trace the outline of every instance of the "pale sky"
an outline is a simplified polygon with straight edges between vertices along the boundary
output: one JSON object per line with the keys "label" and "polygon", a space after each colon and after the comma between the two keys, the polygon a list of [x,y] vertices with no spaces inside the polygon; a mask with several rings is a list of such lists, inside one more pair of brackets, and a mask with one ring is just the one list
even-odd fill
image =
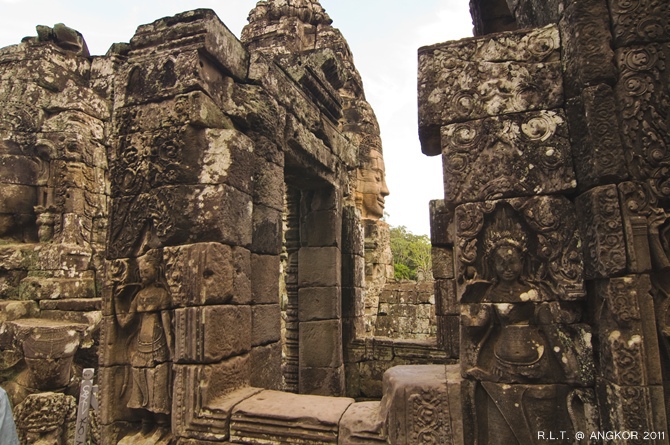
{"label": "pale sky", "polygon": [[[353,52],[356,65],[362,77],[367,99],[371,103],[380,124],[388,184],[391,194],[386,200],[387,221],[394,226],[404,225],[415,234],[429,234],[428,200],[443,198],[442,167],[440,157],[428,157],[422,154],[418,140],[416,84],[417,72],[417,49],[421,46],[472,36],[472,26],[467,0],[320,0],[321,4],[347,40]],[[238,37],[256,0],[126,0],[104,1],[78,0],[0,0],[0,47],[20,42],[22,37],[36,35],[35,26],[62,23],[82,33],[92,54],[104,54],[112,43],[129,41],[138,26],[163,17],[198,8],[213,9],[230,30]]]}

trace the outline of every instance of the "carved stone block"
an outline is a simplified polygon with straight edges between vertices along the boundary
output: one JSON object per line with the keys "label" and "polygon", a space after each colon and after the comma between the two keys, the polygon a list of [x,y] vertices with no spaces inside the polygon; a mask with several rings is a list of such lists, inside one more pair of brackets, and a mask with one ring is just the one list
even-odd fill
{"label": "carved stone block", "polygon": [[424,47],[419,50],[419,124],[423,150],[428,154],[436,154],[433,148],[439,140],[434,132],[442,126],[451,123],[505,114],[556,108],[563,103],[562,75],[560,64],[560,40],[558,28],[553,25],[544,28],[510,32]]}
{"label": "carved stone block", "polygon": [[[500,299],[514,302],[582,299],[584,295],[581,241],[577,228],[577,220],[573,206],[566,198],[549,196],[534,197],[463,204],[456,208],[457,245],[455,251],[456,256],[457,294],[460,302],[493,301]],[[515,259],[515,269],[506,271],[501,265]],[[498,287],[503,292],[496,298]],[[510,297],[501,296],[511,290]],[[496,268],[496,260],[500,267]]]}
{"label": "carved stone block", "polygon": [[621,274],[626,268],[626,240],[624,236],[622,217],[619,201],[618,191],[616,185],[608,185],[594,188],[578,197],[575,202],[577,212],[580,216],[580,227],[584,244],[585,270],[585,279],[590,279],[610,277]]}
{"label": "carved stone block", "polygon": [[625,0],[609,0],[615,48],[638,43],[647,43],[657,41],[670,41],[670,6],[664,0],[644,0],[633,2],[629,2]]}
{"label": "carved stone block", "polygon": [[447,125],[442,128],[442,146],[445,192],[445,202],[455,203],[510,197],[555,193],[572,190],[576,185],[566,119],[562,112],[550,111],[541,111],[496,117],[462,123]]}
{"label": "carved stone block", "polygon": [[326,287],[320,288],[312,287],[310,288],[300,288],[298,291],[298,318],[300,322],[309,321],[335,319],[340,318],[342,304],[340,302],[340,296],[341,290],[336,287]]}
{"label": "carved stone block", "polygon": [[593,86],[599,83],[610,84],[614,83],[616,72],[613,62],[613,53],[611,47],[611,38],[607,7],[604,1],[596,0],[571,2],[565,9],[560,25],[561,30],[566,91],[567,97],[572,97],[579,94],[582,89],[588,86]]}
{"label": "carved stone block", "polygon": [[580,161],[575,162],[575,169],[579,190],[585,190],[602,183],[612,181],[620,181],[627,178],[628,172],[620,137],[618,119],[611,113],[616,107],[612,88],[605,84],[601,84],[597,86],[584,88],[580,95],[568,101],[566,108],[573,145],[573,158]]}
{"label": "carved stone block", "polygon": [[460,378],[457,366],[449,366],[433,365],[417,365],[413,366],[396,366],[385,372],[383,380],[384,394],[381,404],[380,414],[384,419],[389,442],[398,444],[417,445],[433,442],[448,445],[463,444]]}
{"label": "carved stone block", "polygon": [[597,282],[595,290],[598,308],[596,316],[599,321],[598,330],[600,350],[600,376],[617,385],[630,386],[655,385],[662,382],[660,353],[654,305],[651,295],[651,283],[648,275],[630,275]]}
{"label": "carved stone block", "polygon": [[[554,441],[558,443],[572,443],[577,431],[584,432],[588,438],[588,432],[599,431],[598,407],[593,389],[573,388],[567,385],[512,385],[489,382],[479,383],[463,380],[464,430],[467,443],[497,443],[522,444]],[[477,428],[481,425],[487,425],[487,428]],[[544,433],[544,439],[539,434]]]}
{"label": "carved stone block", "polygon": [[250,195],[253,172],[253,142],[241,132],[228,129],[202,129],[189,124],[176,127],[166,127],[151,131],[144,131],[120,136],[115,160],[112,166],[112,174],[111,189],[113,196],[136,195],[147,192],[158,187],[181,184],[193,185],[202,184],[227,184]]}
{"label": "carved stone block", "polygon": [[305,242],[307,247],[332,246],[341,246],[342,221],[341,216],[336,210],[325,210],[323,211],[312,211],[305,216],[301,225],[302,235],[301,239]]}
{"label": "carved stone block", "polygon": [[670,58],[670,44],[650,44],[645,46],[622,48],[616,51],[616,59],[619,70],[619,78],[615,89],[621,126],[623,146],[631,175],[633,179],[647,182],[655,195],[664,198],[670,197],[669,165],[670,161],[670,136],[667,130],[668,105],[670,98],[670,70],[667,62]]}
{"label": "carved stone block", "polygon": [[174,315],[175,337],[175,354],[174,361],[180,363],[212,363],[250,351],[252,344],[252,312],[250,306],[224,306],[193,307],[175,310]]}
{"label": "carved stone block", "polygon": [[644,183],[638,182],[623,182],[618,185],[623,216],[623,225],[627,241],[626,245],[628,261],[628,268],[631,273],[645,273],[650,271],[652,267],[652,259],[650,241],[650,222],[656,219],[654,214],[658,214],[655,197]]}
{"label": "carved stone block", "polygon": [[264,391],[240,403],[234,408],[231,424],[231,441],[240,442],[258,441],[266,443],[291,443],[308,445],[337,444],[340,419],[344,413],[355,400],[348,398],[331,398],[313,395],[299,395],[274,391]]}
{"label": "carved stone block", "polygon": [[249,252],[243,248],[230,246],[218,243],[201,243],[164,248],[166,277],[174,306],[196,306],[208,304],[222,304],[226,303],[241,304],[248,304],[251,300],[250,278],[251,272]]}
{"label": "carved stone block", "polygon": [[[625,439],[609,438],[613,444],[643,444],[650,443],[650,439],[643,436],[644,432],[665,432],[667,428],[667,419],[664,407],[663,387],[659,386],[620,386],[609,382],[601,378],[596,387],[599,405],[608,408],[602,409],[602,423],[600,431],[635,431],[640,432],[636,438],[630,437]],[[652,443],[668,444],[667,432],[663,436],[657,437],[658,440]]]}

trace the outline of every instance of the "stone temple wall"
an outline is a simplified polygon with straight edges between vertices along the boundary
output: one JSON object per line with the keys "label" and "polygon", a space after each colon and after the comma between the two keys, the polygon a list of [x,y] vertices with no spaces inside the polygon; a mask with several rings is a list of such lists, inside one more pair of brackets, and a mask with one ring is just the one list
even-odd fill
{"label": "stone temple wall", "polygon": [[[471,4],[477,37],[419,49],[419,119],[423,153],[443,156],[445,199],[431,203],[432,237],[435,259],[453,258],[453,270],[437,279],[444,298],[438,297],[438,338],[448,352],[459,343],[463,394],[465,443],[539,443],[538,431],[562,431],[573,440],[577,432],[638,431],[640,436],[613,443],[668,443],[668,381],[667,327],[670,203],[670,162],[668,44],[670,40],[670,7],[667,2],[603,0],[550,2],[473,0]],[[661,431],[653,437],[642,437],[644,432]]]}

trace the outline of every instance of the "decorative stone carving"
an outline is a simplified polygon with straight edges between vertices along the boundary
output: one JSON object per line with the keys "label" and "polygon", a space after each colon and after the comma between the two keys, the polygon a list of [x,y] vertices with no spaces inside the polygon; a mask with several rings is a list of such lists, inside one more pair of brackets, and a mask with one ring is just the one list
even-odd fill
{"label": "decorative stone carving", "polygon": [[165,278],[162,251],[152,250],[137,260],[139,283],[131,283],[124,287],[118,288],[114,295],[113,308],[119,328],[119,334],[124,335],[129,341],[128,359],[126,363],[130,364],[130,380],[124,386],[129,391],[127,406],[142,413],[141,417],[144,421],[143,429],[134,436],[127,436],[127,440],[160,440],[169,433],[169,414],[171,410],[171,361],[174,356],[173,330],[170,311],[172,303]]}
{"label": "decorative stone carving", "polygon": [[562,56],[564,67],[566,90],[567,97],[573,97],[586,87],[596,85],[600,83],[613,84],[616,76],[616,72],[613,62],[613,55],[611,47],[611,36],[606,3],[598,0],[589,0],[578,2],[570,2],[567,6],[560,24],[561,33],[563,40],[562,44],[563,52]]}
{"label": "decorative stone carving", "polygon": [[356,189],[357,201],[360,201],[361,214],[364,219],[381,219],[384,215],[384,202],[385,198],[389,193],[385,179],[385,168],[382,153],[375,149],[369,150],[369,157],[362,168],[358,169],[358,183]]}
{"label": "decorative stone carving", "polygon": [[576,208],[580,217],[580,226],[584,242],[585,272],[586,279],[603,278],[618,275],[626,270],[626,256],[622,217],[619,205],[619,195],[615,185],[594,188],[577,198],[576,203]]}
{"label": "decorative stone carving", "polygon": [[455,203],[568,191],[576,186],[565,117],[562,112],[543,111],[535,113],[527,113],[496,117],[444,126],[441,132],[445,190],[445,203]]}
{"label": "decorative stone carving", "polygon": [[573,146],[573,157],[580,160],[574,164],[579,190],[585,190],[599,184],[610,181],[627,179],[628,173],[619,131],[619,123],[612,111],[616,106],[613,89],[607,85],[601,84],[596,86],[584,88],[580,95],[568,101],[566,105],[566,112],[568,119]]}
{"label": "decorative stone carving", "polygon": [[16,425],[21,444],[43,444],[66,445],[74,443],[77,402],[73,396],[60,393],[44,392],[46,393],[30,394],[15,410]]}
{"label": "decorative stone carving", "polygon": [[622,135],[625,153],[631,175],[634,179],[647,182],[655,196],[666,198],[670,195],[670,182],[668,178],[670,159],[669,155],[670,137],[667,132],[666,121],[670,112],[669,105],[670,92],[668,88],[668,75],[667,60],[670,60],[670,44],[650,44],[645,46],[623,48],[616,51],[616,58],[619,71],[619,77],[615,92],[618,102],[618,111],[620,115]]}
{"label": "decorative stone carving", "polygon": [[423,150],[426,154],[433,155],[438,153],[439,137],[436,133],[442,125],[504,114],[556,108],[563,102],[562,77],[559,58],[560,39],[557,26],[549,26],[544,28],[496,35],[486,39],[469,39],[421,48],[419,52],[419,124]]}
{"label": "decorative stone carving", "polygon": [[632,44],[670,40],[670,6],[662,0],[644,0],[632,2],[625,0],[609,0],[614,40],[616,48]]}
{"label": "decorative stone carving", "polygon": [[[565,198],[538,196],[537,197],[462,204],[456,208],[457,246],[456,250],[458,297],[461,302],[495,302],[498,294],[502,300],[512,298],[509,302],[568,300],[582,299],[584,293],[582,271],[583,267],[579,236],[573,207]],[[504,270],[510,259],[515,259],[516,270]],[[512,289],[511,298],[502,296]]]}

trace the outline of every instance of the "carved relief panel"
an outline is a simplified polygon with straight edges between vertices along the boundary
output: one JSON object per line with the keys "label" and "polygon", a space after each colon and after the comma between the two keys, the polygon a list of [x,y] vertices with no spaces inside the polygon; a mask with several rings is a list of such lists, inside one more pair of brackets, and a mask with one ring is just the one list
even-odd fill
{"label": "carved relief panel", "polygon": [[581,244],[574,207],[567,199],[561,197],[539,196],[535,197],[462,204],[456,208],[456,238],[457,292],[461,307],[461,374],[471,381],[463,386],[468,391],[466,406],[470,407],[475,420],[478,443],[490,443],[494,434],[500,443],[535,443],[537,430],[560,427],[561,431],[576,431],[580,424],[597,423],[593,415],[593,397],[585,387],[593,386],[595,374],[590,328],[586,322],[581,300],[585,297]]}
{"label": "carved relief panel", "polygon": [[445,202],[455,203],[568,191],[576,187],[566,120],[562,111],[542,111],[489,118],[443,126],[441,131],[445,190]]}

